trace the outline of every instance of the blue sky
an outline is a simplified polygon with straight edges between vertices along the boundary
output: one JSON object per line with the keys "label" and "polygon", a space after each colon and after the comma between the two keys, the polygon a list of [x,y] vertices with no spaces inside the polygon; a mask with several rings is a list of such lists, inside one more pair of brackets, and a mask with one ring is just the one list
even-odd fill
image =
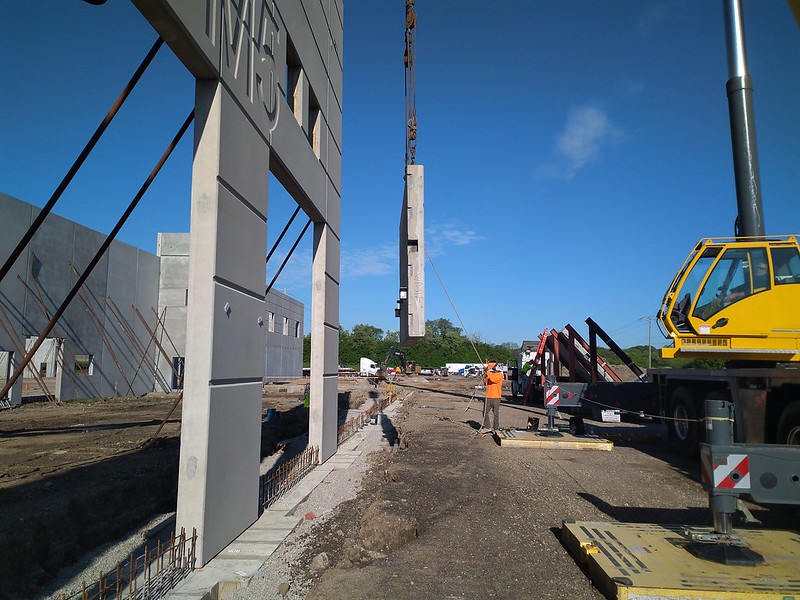
{"label": "blue sky", "polygon": [[[623,346],[648,343],[648,316],[653,316],[673,275],[699,237],[731,235],[736,211],[725,83],[728,77],[721,1],[526,1],[418,0],[418,162],[426,167],[426,239],[429,252],[468,333],[497,344],[534,338],[541,330],[571,323],[585,333],[584,319],[590,315]],[[15,2],[0,0],[0,52],[5,59],[0,99],[0,191],[39,205],[44,204],[154,41],[156,33],[127,0],[113,0],[98,8],[77,0]],[[404,24],[404,0],[345,0],[345,49],[342,220],[341,324],[348,328],[361,322],[397,331],[394,307],[398,286],[397,245],[405,143],[402,60]],[[193,79],[165,47],[54,212],[103,232],[109,231],[193,106]],[[800,233],[800,31],[784,1],[744,1],[749,66],[752,77],[767,233]],[[192,136],[187,135],[118,238],[154,252],[157,231],[188,231]],[[275,286],[309,305],[311,241],[308,233]],[[271,246],[294,208],[293,202],[273,179],[268,230]],[[427,318],[446,318],[460,324],[429,264],[427,271]],[[268,266],[269,280],[306,221],[298,218]],[[653,343],[664,343],[654,326]]]}

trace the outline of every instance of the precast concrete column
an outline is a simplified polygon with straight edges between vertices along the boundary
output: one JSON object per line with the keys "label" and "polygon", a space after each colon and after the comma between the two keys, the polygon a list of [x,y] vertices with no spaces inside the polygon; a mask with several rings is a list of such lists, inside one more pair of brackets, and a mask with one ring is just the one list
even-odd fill
{"label": "precast concrete column", "polygon": [[312,271],[311,360],[309,433],[309,444],[319,448],[321,463],[331,457],[337,450],[338,361],[340,240],[326,223],[314,223],[314,251]]}
{"label": "precast concrete column", "polygon": [[176,526],[198,531],[197,566],[204,565],[258,518],[261,406],[265,350],[264,298],[269,148],[223,84],[216,80],[198,80],[196,88],[195,151],[193,165],[185,377]]}

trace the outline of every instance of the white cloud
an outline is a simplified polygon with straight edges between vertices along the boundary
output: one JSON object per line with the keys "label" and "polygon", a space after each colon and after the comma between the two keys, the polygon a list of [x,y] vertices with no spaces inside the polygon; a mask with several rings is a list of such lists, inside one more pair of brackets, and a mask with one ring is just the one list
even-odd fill
{"label": "white cloud", "polygon": [[637,32],[641,35],[648,35],[657,29],[660,25],[668,20],[670,16],[669,12],[664,4],[660,3],[652,3],[647,6],[637,22]]}
{"label": "white cloud", "polygon": [[387,245],[377,247],[348,250],[343,249],[341,257],[341,267],[342,277],[355,277],[388,275],[397,272],[399,260],[399,249],[395,246]]}
{"label": "white cloud", "polygon": [[541,166],[537,172],[540,177],[570,180],[584,167],[600,155],[605,145],[621,136],[621,131],[612,124],[607,114],[599,108],[592,106],[572,107],[562,133],[557,138],[555,151],[556,157],[555,162]]}
{"label": "white cloud", "polygon": [[473,230],[458,223],[449,222],[447,223],[430,225],[426,227],[426,248],[431,255],[443,255],[447,246],[465,246],[477,241],[481,241],[487,239]]}

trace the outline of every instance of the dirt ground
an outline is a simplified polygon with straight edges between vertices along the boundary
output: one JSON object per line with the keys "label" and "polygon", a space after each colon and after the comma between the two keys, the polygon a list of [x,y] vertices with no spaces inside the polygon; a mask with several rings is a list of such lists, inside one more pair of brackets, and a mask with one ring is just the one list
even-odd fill
{"label": "dirt ground", "polygon": [[[549,451],[501,447],[494,438],[477,434],[483,406],[475,379],[452,377],[437,381],[410,376],[396,381],[403,407],[392,425],[399,437],[393,452],[379,452],[357,498],[342,505],[312,533],[295,574],[310,581],[310,598],[553,598],[598,599],[602,597],[561,544],[559,530],[563,519],[711,525],[706,495],[699,484],[699,465],[671,453],[661,442],[621,443],[611,452]],[[126,534],[156,514],[175,511],[181,405],[163,427],[156,442],[145,447],[175,403],[176,397],[151,397],[61,404],[36,403],[0,413],[0,598],[27,598],[51,579],[59,567],[97,545]],[[302,383],[265,385],[263,409],[275,408],[280,417],[263,423],[262,456],[270,455],[282,441],[308,428]],[[764,527],[800,530],[800,513],[788,507],[752,507]],[[340,380],[340,408],[358,407],[376,391],[366,380]],[[544,418],[542,408],[518,405],[507,399],[502,408],[501,427],[525,427],[528,417]],[[324,551],[329,558],[328,568],[312,567],[312,560]],[[622,423],[620,427],[628,431],[652,425]],[[377,392],[386,393],[383,382]]]}
{"label": "dirt ground", "polygon": [[[0,598],[26,598],[47,585],[59,569],[99,545],[125,535],[157,515],[176,510],[181,403],[176,395],[152,395],[140,398],[123,398],[62,403],[36,402],[0,413]],[[274,453],[282,441],[308,430],[308,417],[304,402],[304,382],[264,385],[263,416],[270,409],[277,411],[276,417],[264,422],[262,429],[262,458]],[[371,388],[365,380],[342,380],[340,398],[343,406],[363,404]]]}
{"label": "dirt ground", "polygon": [[[452,378],[438,382],[415,378],[400,381],[398,391],[405,404],[392,424],[400,437],[397,451],[375,453],[373,466],[355,499],[343,504],[302,541],[302,558],[294,566],[293,580],[311,588],[306,597],[313,600],[360,599],[518,598],[596,600],[603,597],[562,544],[560,530],[563,520],[612,521],[710,527],[712,523],[706,494],[699,483],[699,464],[676,455],[661,442],[618,443],[611,452],[576,450],[543,450],[503,447],[492,436],[478,434],[483,402],[470,400],[475,380]],[[792,507],[749,506],[764,528],[800,530],[800,514]],[[506,399],[501,410],[501,427],[525,427],[530,416],[545,420],[543,408],[516,404]],[[658,432],[660,426],[644,421],[614,425],[591,422],[591,427],[629,436]]]}

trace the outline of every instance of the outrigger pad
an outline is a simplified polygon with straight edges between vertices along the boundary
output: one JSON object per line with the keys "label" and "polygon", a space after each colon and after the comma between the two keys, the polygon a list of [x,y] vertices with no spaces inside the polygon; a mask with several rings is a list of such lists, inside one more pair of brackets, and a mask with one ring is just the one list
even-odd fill
{"label": "outrigger pad", "polygon": [[764,562],[764,557],[756,552],[746,547],[720,543],[695,542],[686,546],[686,550],[696,557],[721,564],[733,566],[756,566]]}

